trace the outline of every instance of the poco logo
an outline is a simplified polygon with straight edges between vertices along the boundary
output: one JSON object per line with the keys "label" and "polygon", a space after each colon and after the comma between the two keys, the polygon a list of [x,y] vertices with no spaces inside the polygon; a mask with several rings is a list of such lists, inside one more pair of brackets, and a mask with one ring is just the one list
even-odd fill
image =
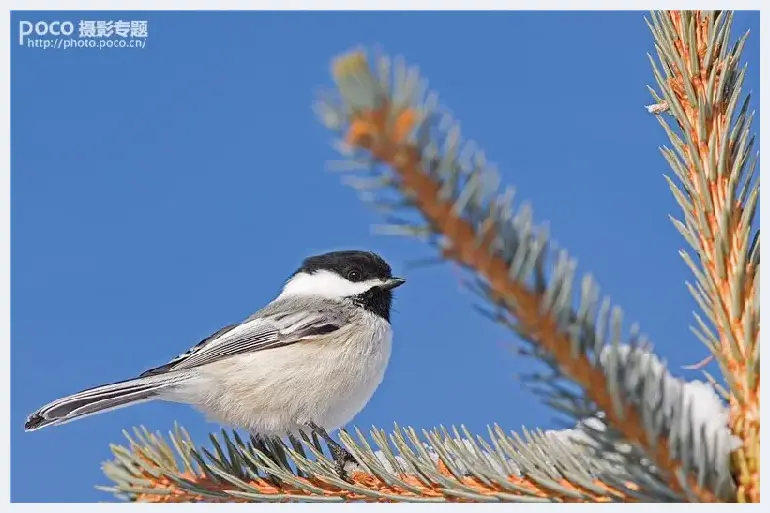
{"label": "poco logo", "polygon": [[74,25],[68,21],[56,21],[50,22],[40,21],[35,23],[28,21],[20,21],[19,26],[19,44],[23,45],[26,37],[33,34],[37,36],[44,36],[48,35],[55,36],[69,36],[73,34],[74,30]]}

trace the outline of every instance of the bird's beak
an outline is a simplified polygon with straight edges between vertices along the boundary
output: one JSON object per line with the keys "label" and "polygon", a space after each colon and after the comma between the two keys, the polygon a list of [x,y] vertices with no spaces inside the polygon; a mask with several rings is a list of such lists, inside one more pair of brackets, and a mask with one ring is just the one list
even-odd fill
{"label": "bird's beak", "polygon": [[395,289],[405,283],[406,279],[393,277],[388,280],[382,285],[380,286],[382,289],[389,290]]}

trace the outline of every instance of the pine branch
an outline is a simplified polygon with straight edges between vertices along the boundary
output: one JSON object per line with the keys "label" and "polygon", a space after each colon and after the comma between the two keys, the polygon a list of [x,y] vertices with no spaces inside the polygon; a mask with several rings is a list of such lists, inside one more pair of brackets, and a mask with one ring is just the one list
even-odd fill
{"label": "pine branch", "polygon": [[333,462],[324,457],[322,443],[305,437],[301,444],[290,445],[278,440],[266,445],[252,439],[244,443],[237,433],[222,431],[221,437],[210,435],[214,450],[195,448],[187,432],[178,427],[169,435],[170,445],[160,434],[137,428],[133,437],[125,432],[129,447],[113,446],[114,461],[104,463],[103,470],[117,485],[99,488],[125,499],[141,502],[397,502],[590,502],[671,500],[666,494],[644,495],[617,461],[597,459],[573,432],[528,432],[507,434],[498,426],[489,429],[488,439],[470,434],[465,428],[448,430],[443,428],[422,432],[422,438],[414,429],[397,427],[391,434],[375,428],[370,435],[375,442],[374,450],[359,430],[356,440],[343,431],[341,439],[361,464],[349,473],[349,482],[339,480]]}
{"label": "pine branch", "polygon": [[[391,77],[389,59],[378,59],[379,75],[372,72],[362,50],[342,56],[334,62],[333,72],[338,94],[329,93],[317,105],[318,116],[330,128],[343,135],[338,147],[350,160],[344,170],[364,170],[371,178],[347,180],[394,219],[387,232],[418,236],[439,247],[443,257],[461,264],[476,275],[475,289],[491,306],[487,314],[511,327],[533,346],[533,354],[551,366],[552,376],[534,378],[547,402],[581,419],[604,412],[610,427],[644,452],[673,492],[690,500],[713,501],[731,496],[732,484],[723,459],[731,447],[718,439],[695,435],[709,428],[685,409],[681,395],[671,395],[645,358],[648,349],[645,337],[633,330],[629,351],[621,355],[622,312],[607,299],[600,303],[598,287],[590,276],[583,277],[578,309],[571,309],[575,263],[563,249],[552,263],[547,231],[533,224],[531,207],[523,205],[515,216],[511,208],[513,192],[497,195],[499,177],[474,144],[461,141],[459,126],[439,108],[435,94],[424,95],[417,70],[398,63]],[[557,384],[562,379],[578,384],[588,397],[576,396]],[[422,216],[424,223],[393,215],[409,210]],[[605,443],[608,432],[597,435],[597,443]],[[639,465],[632,457],[625,462],[631,469]]]}
{"label": "pine branch", "polygon": [[[684,221],[671,217],[672,221],[695,253],[695,259],[687,251],[679,251],[698,282],[688,287],[705,315],[708,323],[695,313],[697,326],[692,329],[715,357],[730,388],[730,427],[744,442],[733,458],[739,484],[737,497],[740,502],[759,502],[759,437],[760,369],[759,346],[759,228],[752,234],[759,195],[759,178],[753,179],[759,154],[752,155],[754,139],[750,131],[754,112],[749,113],[750,93],[738,108],[746,68],[738,69],[748,31],[730,48],[731,12],[664,11],[653,12],[648,25],[654,36],[658,60],[650,59],[661,97],[650,87],[658,109],[652,110],[669,136],[673,148],[661,148],[680,185],[667,176],[668,183],[683,212]],[[663,111],[674,117],[675,131],[662,115]]]}

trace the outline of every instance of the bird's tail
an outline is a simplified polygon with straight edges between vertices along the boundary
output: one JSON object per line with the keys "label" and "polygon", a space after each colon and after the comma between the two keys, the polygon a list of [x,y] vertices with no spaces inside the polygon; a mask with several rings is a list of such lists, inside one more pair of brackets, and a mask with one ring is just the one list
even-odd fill
{"label": "bird's tail", "polygon": [[100,413],[159,398],[160,394],[188,379],[189,375],[177,373],[169,373],[161,375],[142,377],[120,382],[94,387],[49,403],[28,417],[25,423],[25,431],[31,431],[52,425],[59,425],[94,414]]}

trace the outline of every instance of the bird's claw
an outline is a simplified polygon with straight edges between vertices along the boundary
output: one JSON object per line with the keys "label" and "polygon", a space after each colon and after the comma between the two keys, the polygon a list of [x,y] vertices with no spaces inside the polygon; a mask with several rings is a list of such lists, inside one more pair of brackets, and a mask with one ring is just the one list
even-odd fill
{"label": "bird's claw", "polygon": [[335,469],[339,478],[347,482],[350,482],[349,475],[349,471],[358,467],[358,463],[352,455],[352,454],[342,447],[336,444],[333,446],[329,446],[331,452],[335,463]]}

